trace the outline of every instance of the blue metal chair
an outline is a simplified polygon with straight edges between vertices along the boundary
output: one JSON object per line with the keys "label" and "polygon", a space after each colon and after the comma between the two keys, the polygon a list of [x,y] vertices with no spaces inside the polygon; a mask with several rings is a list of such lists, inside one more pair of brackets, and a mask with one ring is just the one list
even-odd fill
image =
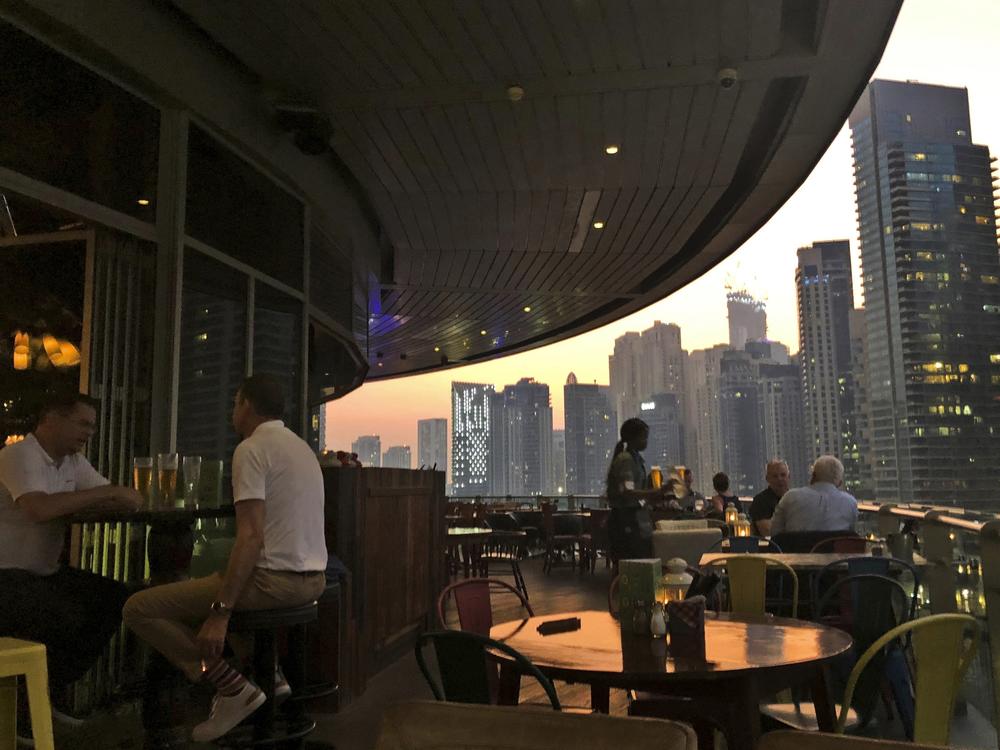
{"label": "blue metal chair", "polygon": [[918,601],[917,597],[920,584],[920,575],[916,566],[909,562],[897,558],[887,557],[857,556],[830,563],[816,573],[811,580],[811,600],[817,617],[820,599],[836,581],[829,582],[834,575],[853,577],[863,575],[885,576],[899,582],[897,576],[908,574],[912,577],[912,590],[908,595],[910,602],[907,620],[915,617]]}

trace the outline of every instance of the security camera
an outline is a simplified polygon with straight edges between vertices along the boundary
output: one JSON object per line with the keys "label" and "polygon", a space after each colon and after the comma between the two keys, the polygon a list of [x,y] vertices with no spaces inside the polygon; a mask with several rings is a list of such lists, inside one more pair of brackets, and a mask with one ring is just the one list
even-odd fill
{"label": "security camera", "polygon": [[738,72],[736,69],[727,67],[719,70],[717,74],[717,79],[721,88],[726,89],[732,88],[738,82]]}

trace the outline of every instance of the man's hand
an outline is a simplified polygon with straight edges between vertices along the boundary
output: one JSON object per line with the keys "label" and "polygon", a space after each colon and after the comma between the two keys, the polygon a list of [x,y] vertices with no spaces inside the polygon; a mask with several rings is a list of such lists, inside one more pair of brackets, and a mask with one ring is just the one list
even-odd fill
{"label": "man's hand", "polygon": [[229,622],[229,617],[213,613],[206,619],[198,633],[196,639],[202,659],[207,663],[213,662],[222,656]]}
{"label": "man's hand", "polygon": [[113,492],[113,502],[115,506],[126,510],[135,511],[140,509],[144,503],[144,498],[140,493],[132,488],[117,486]]}

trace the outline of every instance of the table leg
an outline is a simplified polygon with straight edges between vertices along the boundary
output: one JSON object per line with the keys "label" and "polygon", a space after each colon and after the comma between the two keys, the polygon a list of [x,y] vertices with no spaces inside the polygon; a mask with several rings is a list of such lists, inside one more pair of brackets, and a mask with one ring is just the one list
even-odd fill
{"label": "table leg", "polygon": [[591,684],[591,696],[592,708],[595,712],[603,714],[608,714],[610,710],[610,688],[604,685]]}
{"label": "table leg", "polygon": [[827,670],[825,666],[816,666],[810,684],[819,732],[835,732],[836,720],[835,708],[830,694]]}
{"label": "table leg", "polygon": [[521,675],[516,665],[511,662],[503,661],[500,666],[498,701],[498,705],[517,705],[519,702],[519,694]]}
{"label": "table leg", "polygon": [[720,686],[720,696],[728,697],[728,704],[724,713],[725,719],[723,731],[726,738],[726,743],[729,750],[752,750],[761,733],[759,706],[759,697],[752,677],[732,681],[732,690],[728,693]]}

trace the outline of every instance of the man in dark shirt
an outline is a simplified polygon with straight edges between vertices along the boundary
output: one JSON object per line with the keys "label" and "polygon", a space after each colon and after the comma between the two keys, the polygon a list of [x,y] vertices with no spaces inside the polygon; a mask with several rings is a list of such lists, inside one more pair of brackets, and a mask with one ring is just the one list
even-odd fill
{"label": "man in dark shirt", "polygon": [[789,471],[787,463],[780,459],[775,459],[768,462],[766,469],[766,480],[768,484],[768,488],[759,493],[754,498],[750,510],[750,518],[754,526],[755,534],[759,536],[770,536],[771,519],[778,503],[789,488]]}

